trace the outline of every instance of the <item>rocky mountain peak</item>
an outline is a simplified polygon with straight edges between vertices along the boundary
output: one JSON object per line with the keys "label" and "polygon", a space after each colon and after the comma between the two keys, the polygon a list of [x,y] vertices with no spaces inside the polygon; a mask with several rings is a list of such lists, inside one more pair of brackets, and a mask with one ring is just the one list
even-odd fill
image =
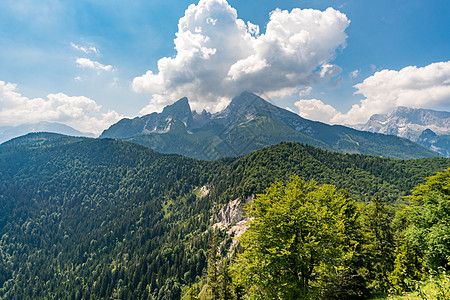
{"label": "rocky mountain peak", "polygon": [[181,121],[187,126],[188,126],[192,123],[193,117],[191,109],[187,97],[183,97],[174,103],[165,107],[160,115],[162,120],[170,118],[173,120],[177,120]]}
{"label": "rocky mountain peak", "polygon": [[165,107],[164,108],[162,113],[165,114],[173,114],[182,113],[191,112],[191,110],[188,99],[187,97],[183,97],[172,104]]}

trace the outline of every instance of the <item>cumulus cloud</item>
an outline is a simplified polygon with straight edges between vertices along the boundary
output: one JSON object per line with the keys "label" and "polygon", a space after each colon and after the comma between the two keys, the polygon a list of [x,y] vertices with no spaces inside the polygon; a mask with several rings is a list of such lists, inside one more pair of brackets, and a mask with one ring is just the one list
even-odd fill
{"label": "cumulus cloud", "polygon": [[365,99],[361,100],[360,104],[355,104],[348,112],[344,113],[339,112],[330,106],[325,104],[319,100],[300,100],[296,104],[299,109],[302,116],[302,109],[311,116],[315,116],[316,121],[320,115],[329,117],[328,121],[322,117],[322,120],[329,123],[348,124],[356,124],[365,123],[373,114],[388,113],[398,106],[404,106],[416,108],[440,108],[445,107],[450,108],[450,61],[434,63],[423,67],[409,66],[404,68],[399,71],[391,70],[382,70],[367,78],[361,83],[353,86],[358,90],[354,93],[363,95]]}
{"label": "cumulus cloud", "polygon": [[179,21],[178,28],[174,42],[177,53],[174,57],[165,57],[159,60],[157,72],[150,70],[133,80],[133,88],[136,92],[151,93],[152,97],[149,106],[141,112],[147,113],[158,107],[168,104],[184,96],[189,97],[192,105],[196,110],[204,108],[214,111],[225,105],[230,98],[245,90],[275,95],[297,92],[301,88],[330,78],[341,71],[340,67],[330,64],[337,50],[344,47],[347,36],[345,30],[350,22],[344,14],[332,8],[321,11],[310,9],[276,10],[272,12],[265,33],[261,33],[258,26],[237,18],[237,12],[224,0],[200,0],[197,5],[191,4]]}
{"label": "cumulus cloud", "polygon": [[303,99],[293,103],[299,110],[299,115],[304,118],[311,120],[319,121],[329,123],[332,118],[335,117],[338,112],[330,105],[324,103],[320,100],[316,99]]}
{"label": "cumulus cloud", "polygon": [[111,110],[105,113],[100,113],[101,107],[93,100],[83,96],[75,97],[66,95],[62,93],[52,94],[48,94],[47,99],[39,98],[30,99],[17,92],[17,85],[10,83],[6,83],[0,80],[0,126],[15,126],[24,123],[34,123],[42,121],[57,122],[63,123],[73,127],[83,132],[88,132],[98,134],[112,124],[123,118],[116,112]]}
{"label": "cumulus cloud", "polygon": [[96,47],[92,46],[81,46],[77,45],[72,42],[71,41],[71,46],[75,49],[85,53],[85,54],[96,53],[94,54],[99,54],[99,51]]}
{"label": "cumulus cloud", "polygon": [[77,58],[76,61],[76,63],[79,67],[84,68],[92,69],[98,71],[96,72],[103,71],[112,71],[114,70],[112,66],[110,65],[104,65],[98,62],[90,60],[91,59],[85,58]]}

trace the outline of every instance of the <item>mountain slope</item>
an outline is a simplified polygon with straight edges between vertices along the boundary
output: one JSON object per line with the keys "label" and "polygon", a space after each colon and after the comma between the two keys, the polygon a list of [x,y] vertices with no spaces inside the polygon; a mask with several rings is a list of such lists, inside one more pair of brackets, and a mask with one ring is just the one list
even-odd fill
{"label": "mountain slope", "polygon": [[156,113],[132,119],[124,119],[113,125],[102,133],[101,138],[118,138],[141,144],[163,153],[176,153],[200,159],[212,160],[229,156],[234,157],[248,154],[257,149],[283,142],[298,142],[340,152],[351,153],[360,153],[397,158],[411,158],[434,157],[439,155],[408,140],[384,135],[364,132],[342,126],[333,126],[305,119],[296,114],[273,105],[256,95],[245,91],[240,96],[233,98],[231,102],[223,111],[213,114],[191,112],[187,99],[183,98],[172,105],[166,107],[160,115]]}
{"label": "mountain slope", "polygon": [[[450,157],[450,148],[449,144],[450,128],[450,112],[440,111],[436,111],[428,109],[418,109],[403,107],[397,107],[392,113],[386,114],[377,114],[372,116],[366,124],[356,126],[357,129],[372,132],[394,135],[406,138],[422,145],[447,157]],[[431,130],[433,137],[430,137]]]}
{"label": "mountain slope", "polygon": [[35,132],[49,132],[56,133],[73,136],[80,136],[93,137],[93,135],[81,132],[67,125],[58,123],[44,122],[38,122],[40,123],[28,124],[23,124],[15,127],[9,126],[0,127],[0,144],[13,138],[24,135],[28,133]]}
{"label": "mountain slope", "polygon": [[286,143],[262,149],[244,157],[206,162],[175,155],[164,155],[142,146],[118,140],[75,138],[52,134],[37,133],[18,138],[0,146],[0,299],[105,299],[110,297],[133,299],[149,298],[162,299],[179,299],[182,285],[190,285],[201,277],[207,264],[207,250],[212,239],[212,217],[217,207],[234,199],[262,192],[277,178],[284,180],[295,174],[307,180],[312,179],[346,188],[355,199],[365,202],[377,193],[387,201],[397,201],[425,177],[450,166],[449,159],[439,158],[403,161],[360,155],[340,154],[294,143]]}
{"label": "mountain slope", "polygon": [[416,142],[419,144],[432,150],[440,153],[449,159],[450,155],[450,134],[448,135],[438,135],[431,130],[430,129],[426,129],[421,134]]}
{"label": "mountain slope", "polygon": [[416,141],[425,129],[429,129],[439,135],[446,134],[450,134],[450,112],[440,111],[436,111],[428,109],[417,109],[405,107],[397,107],[394,111],[388,114],[376,114],[372,116],[366,124],[359,126],[359,129],[366,131],[395,135]]}

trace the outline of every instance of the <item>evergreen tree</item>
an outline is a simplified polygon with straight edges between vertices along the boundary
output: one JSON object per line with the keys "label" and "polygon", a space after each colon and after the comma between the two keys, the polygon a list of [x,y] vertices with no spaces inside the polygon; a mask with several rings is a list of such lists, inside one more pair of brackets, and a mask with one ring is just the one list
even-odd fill
{"label": "evergreen tree", "polygon": [[220,299],[220,265],[221,257],[219,251],[217,240],[217,236],[218,235],[214,234],[212,244],[209,249],[208,268],[208,274],[207,279],[208,289],[210,293],[211,297],[210,299],[216,300]]}
{"label": "evergreen tree", "polygon": [[393,231],[391,225],[393,219],[388,208],[378,195],[365,207],[365,208],[362,220],[367,241],[366,246],[369,273],[371,282],[370,285],[374,290],[388,291],[390,286],[388,277],[392,270],[394,259],[395,248]]}

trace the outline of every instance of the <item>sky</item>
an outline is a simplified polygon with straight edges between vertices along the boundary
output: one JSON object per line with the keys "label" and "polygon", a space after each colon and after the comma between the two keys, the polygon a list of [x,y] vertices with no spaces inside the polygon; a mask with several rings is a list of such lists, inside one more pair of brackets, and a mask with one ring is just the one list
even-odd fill
{"label": "sky", "polygon": [[202,0],[193,2],[181,0],[166,1],[158,0],[77,0],[0,0],[0,127],[43,121],[63,123],[81,131],[98,134],[122,118],[140,116],[157,111],[186,95],[193,109],[215,112],[224,108],[232,98],[246,90],[257,94],[276,105],[290,110],[306,118],[333,124],[364,124],[374,113],[387,113],[400,106],[450,111],[450,0],[379,0],[375,1],[357,0],[290,0],[272,1]]}

